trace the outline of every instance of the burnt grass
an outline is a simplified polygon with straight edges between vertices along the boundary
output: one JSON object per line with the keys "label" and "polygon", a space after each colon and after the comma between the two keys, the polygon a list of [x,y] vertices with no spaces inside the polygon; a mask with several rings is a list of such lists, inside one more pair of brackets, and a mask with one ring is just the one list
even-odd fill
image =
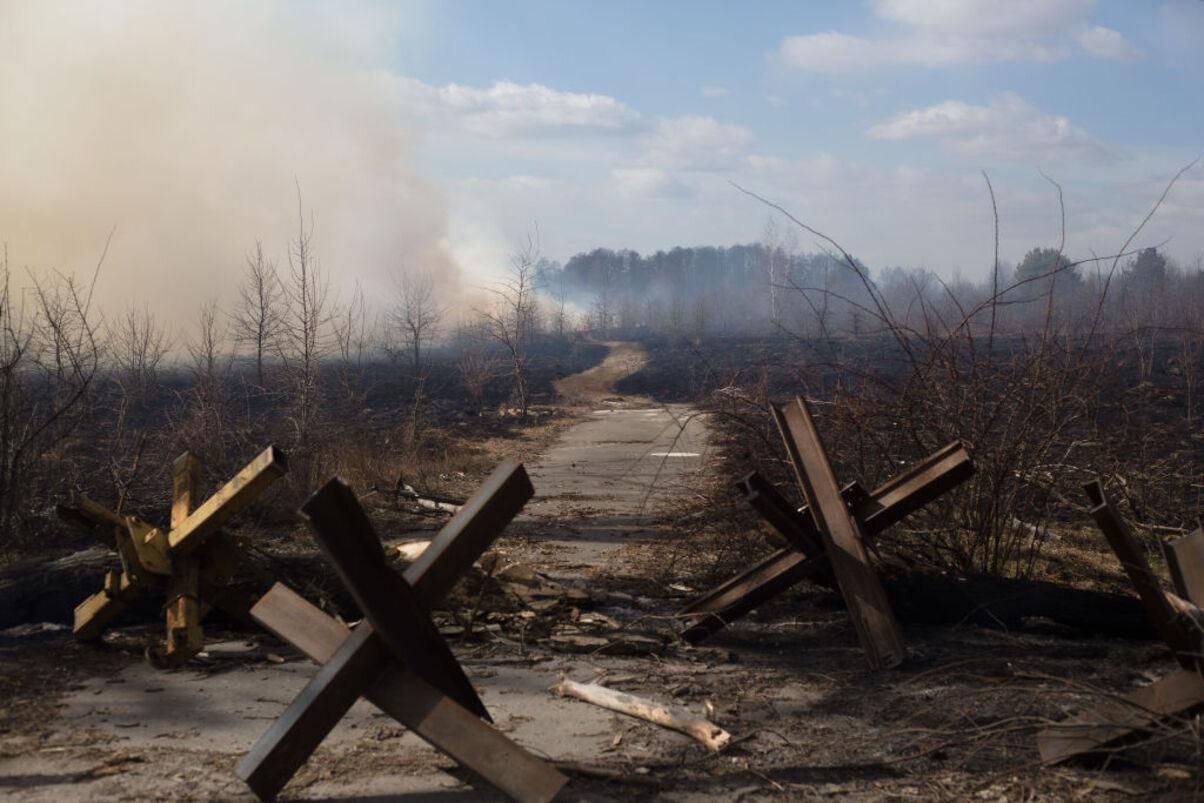
{"label": "burnt grass", "polygon": [[[652,800],[669,791],[735,799],[751,792],[759,799],[980,799],[984,800],[1194,798],[1201,790],[1200,755],[1194,720],[1172,721],[1150,741],[1054,768],[1040,767],[1034,738],[1039,728],[1173,670],[1168,650],[1159,643],[1099,637],[1036,620],[1011,628],[907,626],[908,660],[899,670],[869,673],[838,593],[802,583],[694,649],[676,640],[673,613],[691,596],[730,576],[767,551],[757,519],[732,490],[731,480],[753,467],[772,473],[782,489],[795,493],[763,408],[767,400],[783,401],[800,392],[821,399],[841,386],[834,362],[816,359],[816,346],[782,338],[709,338],[698,342],[647,342],[648,364],[618,387],[621,392],[694,405],[711,414],[710,435],[715,456],[707,483],[664,512],[658,542],[628,547],[624,571],[597,575],[597,589],[642,599],[644,619],[632,628],[660,637],[666,645],[661,657],[596,659],[618,675],[617,688],[699,710],[708,702],[738,743],[719,756],[707,756],[690,746],[667,749],[652,726],[628,723],[620,752],[598,758],[628,780],[575,780],[575,788],[629,800]],[[446,517],[429,517],[389,495],[398,473],[424,490],[464,496],[504,449],[536,449],[541,437],[571,419],[552,404],[551,382],[599,362],[605,347],[582,343],[532,364],[537,418],[523,422],[496,409],[509,399],[501,376],[487,405],[469,405],[448,364],[443,381],[427,378],[426,435],[405,459],[362,469],[361,487],[372,488],[373,516],[391,531],[434,531]],[[20,671],[0,673],[6,695],[19,702],[0,721],[0,735],[34,730],[52,702],[96,656],[82,656],[74,671],[49,672],[69,646],[63,633],[35,640],[0,638],[0,663],[19,663]],[[274,557],[262,569],[319,598],[332,610],[352,611],[310,546],[286,537],[297,529],[284,511],[291,490],[247,514],[247,527]],[[383,374],[343,432],[381,441],[405,430],[413,385]],[[1062,549],[1046,556],[1077,585],[1125,589],[1124,580],[1098,538],[1087,528],[1074,532],[1074,560]],[[165,505],[166,466],[133,485],[130,498],[158,517]],[[451,638],[457,652],[470,651],[476,661],[514,657],[503,643],[475,637]],[[864,466],[838,436],[827,439],[843,479]],[[890,364],[887,344],[846,343],[844,357],[860,364],[875,355]],[[1142,389],[1166,409],[1146,413],[1167,426],[1175,423],[1173,401]],[[166,458],[181,443],[166,436],[155,448]],[[229,472],[255,453],[253,448],[221,465]],[[502,633],[517,641],[505,614],[497,613]],[[828,426],[836,418],[819,406]]]}
{"label": "burnt grass", "polygon": [[0,567],[31,558],[48,559],[95,545],[91,537],[64,526],[54,509],[76,492],[153,523],[161,521],[170,507],[171,461],[186,449],[202,459],[206,491],[215,490],[270,443],[287,453],[291,471],[244,514],[255,528],[275,532],[291,531],[296,506],[330,476],[341,475],[363,490],[398,487],[404,482],[424,491],[454,497],[467,496],[509,443],[518,455],[572,417],[557,405],[553,382],[599,364],[607,347],[577,336],[547,337],[532,342],[525,360],[530,411],[525,420],[515,413],[510,367],[500,352],[491,353],[492,368],[478,400],[469,394],[452,349],[431,349],[419,376],[405,363],[378,357],[350,366],[331,359],[319,372],[306,431],[301,435],[294,382],[281,365],[271,364],[261,385],[250,363],[234,361],[214,388],[204,388],[191,371],[180,364],[159,369],[149,381],[136,382],[114,372],[101,375],[70,436],[46,456],[28,481],[14,533],[0,548]]}
{"label": "burnt grass", "polygon": [[[825,690],[832,714],[863,720],[848,731],[825,722],[840,749],[815,752],[814,722],[775,721],[784,742],[807,744],[807,766],[761,768],[770,778],[823,781],[858,766],[868,773],[863,782],[887,795],[912,786],[919,797],[1009,799],[1162,795],[1189,799],[1200,792],[1202,765],[1193,717],[1170,721],[1149,740],[1055,768],[1041,768],[1034,739],[1040,727],[1173,671],[1170,653],[1161,643],[1102,637],[1037,618],[1009,628],[907,626],[910,659],[902,670],[866,675],[837,593],[803,582],[705,643],[737,652],[746,666],[774,673],[780,683],[815,683]],[[667,402],[687,402],[709,413],[714,458],[710,482],[669,516],[669,539],[641,559],[664,582],[700,592],[737,573],[768,553],[763,524],[737,494],[732,481],[753,469],[763,472],[791,498],[802,503],[766,407],[800,394],[810,398],[841,481],[860,478],[868,487],[891,476],[891,467],[916,456],[915,445],[887,421],[868,418],[884,437],[869,440],[887,452],[885,461],[866,460],[839,408],[858,392],[881,393],[862,382],[866,366],[891,379],[907,367],[890,341],[872,338],[809,342],[783,337],[649,341],[646,368],[621,383],[619,389]],[[1143,379],[1134,353],[1114,343],[1094,356],[1106,381],[1091,382],[1090,413],[1060,437],[1088,444],[1075,452],[1075,464],[1110,481],[1123,477],[1129,492],[1117,495],[1131,520],[1192,528],[1201,508],[1197,480],[1204,442],[1184,413],[1185,401],[1172,342],[1162,342],[1155,350],[1151,370]],[[1132,594],[1132,586],[1086,512],[1076,474],[1044,513],[1050,533],[1029,564],[1008,571],[1083,588]],[[923,549],[909,549],[906,525],[882,537],[884,553],[932,568]],[[955,421],[935,423],[937,440],[959,435]],[[913,526],[919,531],[949,508],[936,505]],[[1139,530],[1149,541],[1151,563],[1162,570],[1156,536]],[[980,774],[980,782],[965,786],[965,774]]]}

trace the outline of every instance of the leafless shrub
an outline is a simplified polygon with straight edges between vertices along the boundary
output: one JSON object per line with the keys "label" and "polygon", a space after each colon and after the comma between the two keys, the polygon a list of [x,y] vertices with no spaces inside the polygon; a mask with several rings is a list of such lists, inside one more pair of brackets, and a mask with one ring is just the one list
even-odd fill
{"label": "leafless shrub", "polygon": [[[809,394],[826,402],[819,411],[840,460],[866,481],[881,481],[896,473],[900,462],[915,460],[956,436],[972,449],[977,470],[974,478],[914,526],[910,548],[928,560],[966,572],[1031,574],[1049,532],[1047,525],[1057,508],[1078,510],[1076,484],[1101,466],[1087,453],[1098,444],[1100,399],[1112,373],[1101,325],[1111,279],[1132,238],[1114,255],[1107,279],[1092,286],[1069,286],[1052,280],[1083,265],[1062,259],[1063,245],[1058,245],[1048,270],[1000,282],[997,249],[991,289],[985,297],[974,298],[968,290],[921,272],[889,295],[840,244],[790,215],[786,210],[740,188],[827,244],[854,281],[856,290],[790,286],[784,289],[805,295],[815,314],[816,337],[801,337],[811,349]],[[838,336],[831,315],[856,311],[868,337]],[[1152,358],[1148,342],[1133,341],[1144,380]]]}
{"label": "leafless shrub", "polygon": [[74,474],[65,447],[91,413],[90,404],[102,357],[98,326],[90,311],[90,289],[81,289],[72,279],[56,275],[48,280],[29,275],[31,286],[23,291],[14,288],[6,246],[0,264],[0,545],[9,547],[19,534],[29,529],[29,520],[68,485]]}
{"label": "leafless shrub", "polygon": [[480,411],[488,383],[496,376],[499,369],[499,360],[489,351],[489,336],[482,325],[478,323],[462,326],[456,338],[456,346],[458,353],[456,364],[458,374],[476,410]]}

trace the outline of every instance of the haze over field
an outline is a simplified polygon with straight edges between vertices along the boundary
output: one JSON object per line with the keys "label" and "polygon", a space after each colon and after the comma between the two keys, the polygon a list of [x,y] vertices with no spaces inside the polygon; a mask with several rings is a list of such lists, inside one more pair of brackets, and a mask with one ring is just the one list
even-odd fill
{"label": "haze over field", "polygon": [[[0,232],[15,265],[87,272],[115,227],[100,300],[110,307],[149,301],[167,317],[192,317],[198,299],[229,300],[256,238],[282,264],[296,223],[296,182],[314,219],[317,254],[344,291],[357,276],[372,297],[392,290],[391,276],[404,266],[436,274],[450,300],[497,274],[520,239],[538,222],[544,255],[560,261],[599,246],[649,252],[681,245],[747,243],[761,237],[768,210],[733,190],[732,180],[781,202],[803,219],[838,238],[873,268],[902,264],[980,279],[989,269],[993,240],[989,201],[980,170],[989,171],[999,199],[1003,259],[1015,263],[1033,246],[1058,244],[1058,197],[1038,172],[1044,170],[1066,186],[1068,253],[1076,259],[1116,249],[1176,170],[1198,154],[1204,118],[1198,96],[1204,3],[1188,0],[1142,3],[1085,0],[759,4],[752,13],[721,3],[195,3],[118,2],[93,4],[0,0]],[[1204,251],[1204,169],[1186,174],[1141,240],[1188,266]]]}

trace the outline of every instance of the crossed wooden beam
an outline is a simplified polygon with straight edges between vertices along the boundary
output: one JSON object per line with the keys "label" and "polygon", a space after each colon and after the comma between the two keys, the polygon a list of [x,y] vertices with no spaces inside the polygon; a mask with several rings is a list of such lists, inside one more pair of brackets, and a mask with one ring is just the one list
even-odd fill
{"label": "crossed wooden beam", "polygon": [[153,662],[162,666],[180,666],[203,649],[202,619],[214,605],[237,615],[245,614],[252,601],[228,586],[240,561],[239,549],[220,529],[236,512],[245,508],[288,471],[286,456],[270,445],[212,496],[200,504],[201,462],[187,451],[173,462],[173,497],[169,529],[158,528],[135,517],[120,515],[81,495],[56,510],[62,519],[90,533],[119,553],[122,569],[106,573],[102,590],[91,595],[75,608],[73,634],[80,642],[98,639],[114,617],[150,590],[165,592],[166,638],[164,644],[147,652]]}
{"label": "crossed wooden beam", "polygon": [[262,800],[274,798],[361,695],[481,779],[521,803],[548,803],[568,781],[563,775],[481,720],[490,716],[428,614],[535,493],[523,466],[506,462],[495,471],[402,576],[392,570],[370,522],[351,489],[340,480],[331,480],[301,508],[320,546],[367,620],[350,630],[278,583],[251,610],[252,618],[323,666],[239,764],[236,772]]}
{"label": "crossed wooden beam", "polygon": [[682,632],[682,637],[695,644],[806,578],[839,586],[872,669],[898,665],[905,655],[901,634],[867,551],[868,540],[966,480],[973,474],[973,464],[964,446],[958,440],[941,449],[916,466],[869,493],[856,481],[840,489],[806,401],[800,397],[773,412],[806,499],[806,506],[796,509],[769,483],[754,472],[737,482],[748,500],[788,545],[689,604],[679,613],[693,620]]}
{"label": "crossed wooden beam", "polygon": [[[1084,486],[1092,506],[1090,514],[1119,559],[1157,631],[1174,653],[1180,668],[1155,682],[1043,729],[1038,735],[1038,749],[1043,762],[1053,764],[1081,755],[1098,752],[1149,730],[1160,722],[1177,715],[1187,714],[1204,706],[1204,679],[1201,675],[1203,633],[1199,624],[1177,610],[1151,569],[1143,548],[1107,497],[1100,482],[1096,480]],[[1190,534],[1163,546],[1176,596],[1197,607],[1204,607],[1204,530],[1198,529]]]}

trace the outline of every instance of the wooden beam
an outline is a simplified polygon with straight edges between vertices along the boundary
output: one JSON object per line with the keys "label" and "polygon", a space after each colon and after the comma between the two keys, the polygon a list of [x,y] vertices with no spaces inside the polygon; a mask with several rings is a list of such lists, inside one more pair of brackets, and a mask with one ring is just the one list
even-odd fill
{"label": "wooden beam", "polygon": [[428,605],[443,598],[452,588],[465,569],[473,563],[521,510],[534,494],[534,489],[522,464],[510,460],[499,465],[460,510],[441,530],[421,556],[407,568],[404,577],[421,599]]}
{"label": "wooden beam", "polygon": [[853,505],[855,515],[870,533],[876,535],[969,479],[974,474],[974,466],[968,451],[961,441],[953,441],[904,472],[875,489],[866,503]]}
{"label": "wooden beam", "polygon": [[248,506],[268,487],[287,472],[287,457],[274,446],[269,446],[234,477],[171,531],[168,540],[172,555],[186,555],[197,548],[216,532],[236,513]]}
{"label": "wooden beam", "polygon": [[[437,602],[522,507],[514,498],[529,498],[530,484],[521,465],[514,464],[501,467],[438,535],[424,554],[433,556],[410,566],[404,581],[385,565],[383,551],[371,528],[359,522],[347,528],[333,519],[326,520],[324,511],[346,505],[339,501],[341,482],[329,486],[334,497],[307,511],[326,535],[318,538],[335,544],[331,555],[343,579],[359,581],[363,570],[353,565],[359,560],[379,567],[397,580],[391,590],[408,596],[409,612],[433,627],[424,611]],[[347,701],[347,694],[362,695],[369,686],[364,677],[368,666],[357,653],[363,653],[376,663],[377,676],[391,664],[394,656],[381,633],[375,631],[370,617],[344,639],[333,657],[239,765],[238,773],[260,797],[273,797],[331,730],[354,700]],[[385,602],[386,580],[375,578],[380,569],[369,569],[370,597],[357,599],[365,614],[390,628],[402,627],[403,633],[390,632],[391,641],[402,641],[413,629],[413,623],[397,624],[394,613],[381,613],[381,606],[397,605],[397,599]],[[442,662],[419,658],[415,671],[433,664],[442,670]],[[449,681],[446,677],[425,678],[432,687]],[[408,646],[402,654],[412,656]],[[441,638],[437,642],[446,650]]]}
{"label": "wooden beam", "polygon": [[262,800],[274,799],[287,782],[306,761],[364,691],[383,671],[390,660],[389,648],[363,623],[344,639],[334,654],[237,765],[236,773]]}
{"label": "wooden beam", "polygon": [[109,571],[105,577],[104,588],[88,597],[74,609],[73,637],[82,642],[94,641],[100,637],[105,627],[131,603],[137,600],[142,592],[142,586],[132,583],[128,574],[124,572]]}
{"label": "wooden beam", "polygon": [[1164,678],[1115,700],[1110,700],[1091,710],[1045,728],[1038,735],[1038,747],[1042,763],[1054,764],[1073,757],[1104,750],[1126,738],[1149,730],[1162,720],[1179,715],[1186,715],[1204,705],[1204,680],[1196,670],[1180,669]]}
{"label": "wooden beam", "polygon": [[1200,607],[1204,607],[1204,529],[1197,529],[1188,535],[1163,544],[1164,551],[1172,581],[1178,595],[1192,602]]}
{"label": "wooden beam", "polygon": [[[463,767],[520,803],[549,803],[567,782],[567,778],[546,763],[535,757],[446,696],[415,673],[392,662],[364,694],[367,699]],[[257,621],[284,641],[292,644],[317,663],[329,662],[349,632],[345,627],[279,582],[250,611]]]}
{"label": "wooden beam", "polygon": [[880,582],[870,563],[863,533],[842,499],[840,488],[804,399],[797,397],[794,402],[781,409],[775,409],[775,415],[817,528],[824,537],[826,551],[870,667],[876,669],[897,666],[907,657],[902,635]]}
{"label": "wooden beam", "polygon": [[807,558],[793,550],[781,550],[774,553],[748,571],[720,586],[708,594],[692,602],[681,614],[702,616],[681,633],[683,639],[690,643],[697,643],[734,621],[742,617],[805,578],[813,578],[830,570],[825,558]]}
{"label": "wooden beam", "polygon": [[[338,478],[329,481],[300,508],[321,548],[333,565],[342,582],[376,633],[405,665],[478,716],[489,718],[485,706],[430,618],[429,613],[411,586],[388,565],[380,541],[351,488]],[[462,550],[447,549],[448,555]],[[470,564],[459,567],[462,572]]]}
{"label": "wooden beam", "polygon": [[[692,644],[703,639],[762,604],[804,578],[825,585],[836,585],[821,544],[814,553],[810,544],[823,541],[807,506],[796,509],[759,474],[754,471],[737,482],[750,504],[799,551],[781,550],[687,605],[680,614],[708,614],[704,619],[689,626],[681,635]],[[973,466],[968,453],[960,442],[955,441],[939,450],[911,469],[867,494],[854,482],[841,489],[841,496],[861,522],[863,534],[868,538],[874,537],[906,516],[972,476]],[[802,553],[815,555],[817,562],[802,568]]]}
{"label": "wooden beam", "polygon": [[791,547],[806,556],[815,557],[824,554],[822,538],[815,526],[814,520],[804,506],[801,510],[793,505],[770,483],[757,472],[753,472],[739,479],[736,484],[749,503]]}
{"label": "wooden beam", "polygon": [[[166,621],[166,642],[159,656],[166,666],[181,666],[203,649],[204,639],[201,623],[200,590],[200,559],[193,554],[176,558],[172,567],[172,575],[168,587],[165,613]],[[193,455],[186,451],[173,462],[173,500],[171,510],[171,526],[173,530],[183,523],[200,500],[201,490],[201,462]]]}
{"label": "wooden beam", "polygon": [[1102,531],[1137,592],[1155,628],[1175,653],[1177,659],[1185,669],[1196,666],[1192,654],[1198,652],[1200,645],[1199,634],[1179,617],[1164,595],[1161,584],[1149,566],[1144,550],[1106,496],[1101,483],[1096,480],[1086,484],[1084,488],[1093,506],[1089,512],[1098,528]]}

